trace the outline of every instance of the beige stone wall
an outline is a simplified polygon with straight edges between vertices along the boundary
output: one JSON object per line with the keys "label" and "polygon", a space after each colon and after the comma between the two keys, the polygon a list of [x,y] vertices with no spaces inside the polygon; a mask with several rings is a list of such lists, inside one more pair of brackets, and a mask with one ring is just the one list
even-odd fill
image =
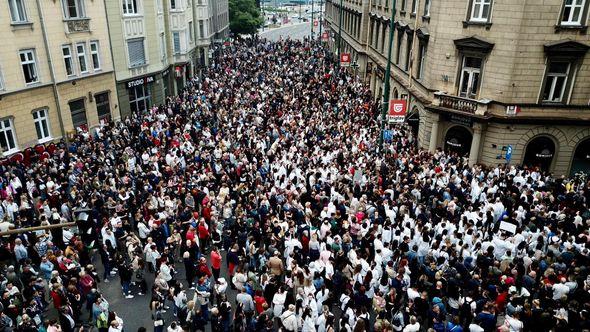
{"label": "beige stone wall", "polygon": [[99,122],[94,95],[98,93],[109,92],[109,100],[111,108],[111,116],[114,118],[120,118],[117,97],[116,88],[113,71],[102,75],[96,75],[80,80],[76,80],[74,85],[70,82],[65,82],[57,86],[60,100],[60,104],[63,116],[64,128],[66,132],[70,132],[74,130],[69,105],[70,101],[82,98],[85,100],[86,114],[89,128],[99,125]]}
{"label": "beige stone wall", "polygon": [[53,96],[53,90],[51,86],[46,86],[38,88],[25,90],[21,92],[7,95],[3,95],[0,101],[0,118],[11,118],[16,132],[16,136],[17,146],[21,151],[30,146],[36,145],[38,140],[32,115],[33,111],[43,108],[48,110],[49,122],[49,130],[52,138],[57,139],[61,138],[61,134],[56,105]]}

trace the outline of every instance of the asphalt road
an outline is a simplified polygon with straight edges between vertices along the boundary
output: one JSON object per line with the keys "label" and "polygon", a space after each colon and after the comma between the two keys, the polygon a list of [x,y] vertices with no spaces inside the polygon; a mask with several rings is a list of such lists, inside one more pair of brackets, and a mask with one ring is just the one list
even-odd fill
{"label": "asphalt road", "polygon": [[[309,37],[311,32],[311,22],[305,22],[303,23],[299,23],[278,28],[264,31],[259,33],[260,37],[266,38],[272,41],[277,41],[282,38],[284,39],[288,37],[292,39],[296,39],[301,40],[305,37]],[[317,37],[318,31],[314,31]],[[316,26],[315,30],[319,29]]]}

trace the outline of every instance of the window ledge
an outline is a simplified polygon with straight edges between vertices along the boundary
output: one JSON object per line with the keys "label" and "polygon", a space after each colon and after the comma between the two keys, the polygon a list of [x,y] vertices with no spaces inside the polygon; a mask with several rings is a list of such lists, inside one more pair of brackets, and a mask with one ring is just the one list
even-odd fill
{"label": "window ledge", "polygon": [[18,153],[22,151],[18,148],[14,148],[6,151],[0,151],[0,155],[3,155],[1,156],[5,157]]}
{"label": "window ledge", "polygon": [[486,30],[488,30],[491,28],[492,24],[491,22],[487,22],[469,21],[463,21],[463,28],[466,28],[470,26],[478,26],[485,27]]}
{"label": "window ledge", "polygon": [[430,15],[425,16],[427,15],[423,16],[422,17],[422,21],[425,22],[429,23],[430,21]]}
{"label": "window ledge", "polygon": [[581,35],[582,34],[586,34],[587,32],[588,26],[584,25],[566,25],[558,24],[556,25],[555,26],[555,32],[570,31],[579,31]]}
{"label": "window ledge", "polygon": [[11,27],[12,25],[13,30],[22,29],[32,28],[33,26],[33,22],[25,21],[27,22],[11,22]]}
{"label": "window ledge", "polygon": [[406,16],[406,12],[407,11],[403,10],[398,13],[402,16]]}
{"label": "window ledge", "polygon": [[416,16],[416,13],[410,13],[410,17],[413,18],[417,17]]}
{"label": "window ledge", "polygon": [[53,140],[53,137],[50,136],[42,139],[40,139],[38,141],[38,143],[41,144],[49,142]]}

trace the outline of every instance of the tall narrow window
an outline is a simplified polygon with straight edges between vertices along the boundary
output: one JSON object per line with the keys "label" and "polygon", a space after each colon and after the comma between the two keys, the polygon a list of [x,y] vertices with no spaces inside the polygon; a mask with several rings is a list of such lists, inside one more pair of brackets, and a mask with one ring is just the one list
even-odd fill
{"label": "tall narrow window", "polygon": [[62,48],[62,52],[64,61],[65,71],[67,76],[71,76],[74,75],[74,67],[71,49],[71,45],[63,45]]}
{"label": "tall narrow window", "polygon": [[401,0],[400,10],[401,12],[405,12],[406,8],[406,0]]}
{"label": "tall narrow window", "polygon": [[192,42],[194,41],[194,36],[193,23],[192,21],[188,23],[189,37],[189,41]]}
{"label": "tall narrow window", "polygon": [[201,39],[205,38],[204,23],[204,21],[203,20],[199,20],[199,36]]}
{"label": "tall narrow window", "polygon": [[543,93],[543,102],[551,102],[560,103],[565,102],[566,96],[565,97],[566,88],[570,71],[571,63],[563,61],[551,61],[548,66]]}
{"label": "tall narrow window", "polygon": [[386,42],[385,42],[387,38],[386,36],[387,30],[387,26],[386,24],[382,24],[382,36],[380,48],[381,52],[384,53],[385,51],[385,46]]}
{"label": "tall narrow window", "polygon": [[23,50],[19,52],[20,59],[24,77],[26,84],[30,84],[38,82],[39,80],[37,73],[37,68],[36,64],[35,53],[33,49],[28,50]]}
{"label": "tall narrow window", "polygon": [[101,66],[100,65],[99,43],[98,41],[91,41],[90,44],[90,49],[92,62],[93,68],[95,71],[100,70]]}
{"label": "tall narrow window", "polygon": [[174,10],[175,9],[177,9],[177,0],[170,0],[170,8]]}
{"label": "tall narrow window", "polygon": [[27,22],[27,18],[25,8],[24,0],[8,0],[9,4],[10,11],[11,17],[13,23],[22,23]]}
{"label": "tall narrow window", "polygon": [[9,154],[18,151],[17,143],[15,135],[15,131],[12,123],[12,119],[8,118],[3,118],[5,119],[0,119],[0,148],[4,154]]}
{"label": "tall narrow window", "polygon": [[417,70],[417,78],[420,79],[424,77],[424,70],[425,62],[426,58],[427,46],[425,42],[420,42],[419,45],[418,63]]}
{"label": "tall narrow window", "polygon": [[32,112],[33,119],[38,139],[41,143],[51,139],[49,128],[49,122],[48,113],[46,109],[40,109]]}
{"label": "tall narrow window", "polygon": [[561,21],[561,25],[582,25],[582,21],[584,10],[586,0],[565,0],[562,18]]}
{"label": "tall narrow window", "polygon": [[399,65],[400,64],[401,52],[402,45],[403,41],[403,34],[404,34],[403,30],[398,30],[396,50],[396,59],[395,63]]}
{"label": "tall narrow window", "polygon": [[181,52],[180,33],[176,31],[174,32],[173,33],[173,40],[174,54],[178,54]]}
{"label": "tall narrow window", "polygon": [[84,0],[62,0],[62,2],[64,10],[65,17],[69,19],[82,18],[86,17],[85,16],[84,8],[83,3]]}
{"label": "tall narrow window", "polygon": [[161,56],[161,60],[165,62],[167,58],[167,55],[166,42],[164,33],[162,33],[161,35],[160,33],[160,38]]}
{"label": "tall narrow window", "polygon": [[411,14],[415,15],[417,11],[417,0],[412,0],[411,13]]}
{"label": "tall narrow window", "polygon": [[492,0],[472,0],[472,5],[471,10],[470,21],[477,22],[488,22],[490,18],[491,8],[492,4]]}
{"label": "tall narrow window", "polygon": [[410,68],[411,61],[412,59],[413,38],[409,35],[408,36],[407,41],[406,56],[405,69],[407,72]]}
{"label": "tall narrow window", "polygon": [[138,38],[136,39],[132,39],[128,40],[128,46],[129,66],[134,67],[141,66],[146,64],[144,44],[144,38]]}
{"label": "tall narrow window", "polygon": [[111,113],[110,109],[109,94],[108,92],[102,92],[104,93],[97,94],[95,95],[95,99],[97,111],[97,113],[99,120],[105,119],[109,120]]}
{"label": "tall narrow window", "polygon": [[128,15],[134,15],[139,14],[138,0],[122,0],[123,10],[123,14]]}
{"label": "tall narrow window", "polygon": [[480,81],[481,72],[482,64],[482,58],[465,56],[463,59],[462,66],[459,89],[459,96],[473,99],[477,97]]}
{"label": "tall narrow window", "polygon": [[76,46],[77,56],[79,67],[80,73],[87,73],[88,71],[86,56],[86,51],[85,46],[87,46],[83,43],[78,43]]}
{"label": "tall narrow window", "polygon": [[76,128],[87,125],[87,119],[86,114],[85,103],[84,99],[77,99],[79,100],[70,101],[69,104],[73,126]]}
{"label": "tall narrow window", "polygon": [[430,16],[430,10],[432,1],[430,0],[425,0],[424,5],[424,12],[423,16],[428,17]]}

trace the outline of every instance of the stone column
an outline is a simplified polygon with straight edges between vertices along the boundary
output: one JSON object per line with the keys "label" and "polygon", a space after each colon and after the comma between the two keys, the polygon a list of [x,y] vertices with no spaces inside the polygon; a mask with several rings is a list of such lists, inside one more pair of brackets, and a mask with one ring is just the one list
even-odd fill
{"label": "stone column", "polygon": [[433,154],[436,150],[438,139],[440,116],[439,114],[434,114],[433,119],[433,121],[431,129],[431,133],[428,151]]}
{"label": "stone column", "polygon": [[479,154],[482,134],[482,125],[479,123],[474,123],[473,126],[473,135],[470,152],[469,157],[469,165],[473,165],[478,162],[479,158]]}

